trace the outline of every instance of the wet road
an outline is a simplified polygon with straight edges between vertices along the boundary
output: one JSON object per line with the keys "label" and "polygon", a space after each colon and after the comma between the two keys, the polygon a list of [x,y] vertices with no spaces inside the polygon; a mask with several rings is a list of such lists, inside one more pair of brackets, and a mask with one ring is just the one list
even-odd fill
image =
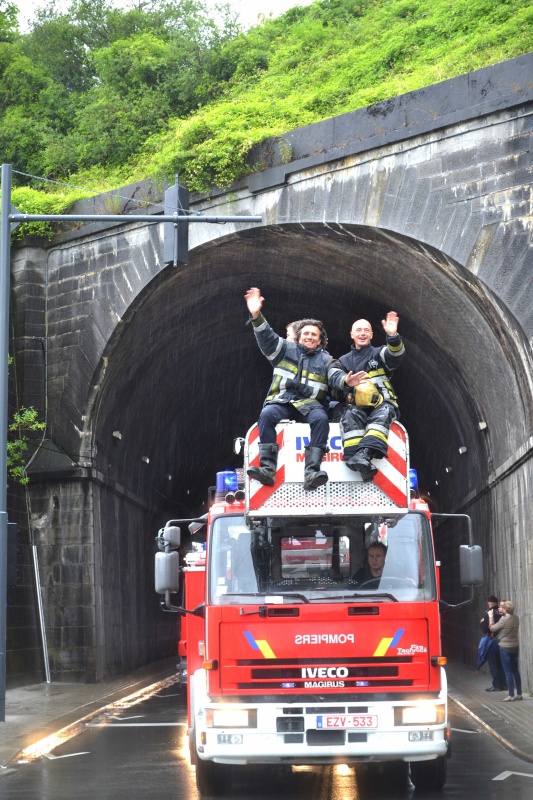
{"label": "wet road", "polygon": [[[184,700],[177,687],[167,686],[156,694],[132,705],[127,703],[107,711],[83,727],[78,735],[54,747],[47,753],[28,763],[15,763],[0,776],[0,800],[156,800],[198,800],[194,772],[189,763]],[[228,796],[242,800],[310,800],[391,800],[396,797],[418,800],[440,797],[444,800],[474,798],[509,800],[530,800],[533,796],[533,765],[517,759],[455,707],[453,702],[450,707],[452,730],[453,755],[449,762],[447,785],[441,794],[419,792],[407,783],[373,769],[334,767],[293,768],[292,773],[282,773],[272,766],[241,771]]]}

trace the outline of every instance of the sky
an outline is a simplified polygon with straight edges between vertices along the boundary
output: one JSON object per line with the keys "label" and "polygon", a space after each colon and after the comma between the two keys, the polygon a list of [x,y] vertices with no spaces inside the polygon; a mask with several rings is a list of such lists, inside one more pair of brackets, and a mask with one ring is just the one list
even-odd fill
{"label": "sky", "polygon": [[[239,14],[241,22],[245,28],[258,24],[262,15],[277,17],[295,5],[305,6],[310,4],[313,0],[225,0]],[[19,26],[22,31],[26,30],[25,23],[34,16],[35,9],[49,4],[43,0],[11,0],[19,9]],[[68,7],[68,0],[57,0],[56,7],[59,9]],[[221,0],[203,0],[208,8],[214,7]],[[115,0],[116,6],[129,5],[128,1]]]}

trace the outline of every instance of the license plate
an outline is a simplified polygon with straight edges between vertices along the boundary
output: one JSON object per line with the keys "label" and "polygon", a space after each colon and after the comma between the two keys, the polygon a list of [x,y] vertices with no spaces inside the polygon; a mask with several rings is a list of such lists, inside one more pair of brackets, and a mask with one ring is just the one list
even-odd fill
{"label": "license plate", "polygon": [[316,719],[316,729],[376,729],[378,725],[377,715],[366,715],[318,715]]}

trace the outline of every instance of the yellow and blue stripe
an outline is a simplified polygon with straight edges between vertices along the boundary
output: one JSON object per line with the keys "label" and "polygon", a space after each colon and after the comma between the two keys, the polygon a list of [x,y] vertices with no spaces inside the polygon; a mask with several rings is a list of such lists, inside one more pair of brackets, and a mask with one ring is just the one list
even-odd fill
{"label": "yellow and blue stripe", "polygon": [[266,640],[256,640],[250,632],[244,631],[244,635],[250,645],[252,649],[260,651],[264,658],[269,659],[275,659],[276,657],[270,646]]}
{"label": "yellow and blue stripe", "polygon": [[399,642],[405,631],[405,629],[398,629],[392,638],[386,637],[382,638],[378,646],[373,655],[375,657],[384,656],[389,649],[397,646]]}

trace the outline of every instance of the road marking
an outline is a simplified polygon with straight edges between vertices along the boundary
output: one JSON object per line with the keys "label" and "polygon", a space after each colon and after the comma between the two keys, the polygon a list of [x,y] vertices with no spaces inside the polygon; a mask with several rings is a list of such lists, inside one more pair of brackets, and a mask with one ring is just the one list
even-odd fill
{"label": "road marking", "polygon": [[8,768],[5,766],[1,766],[1,769],[5,771],[1,772],[0,773],[0,778],[2,778],[17,771],[15,768]]}
{"label": "road marking", "polygon": [[525,777],[533,778],[533,773],[524,773],[518,772],[506,771],[501,773],[497,776],[492,779],[494,781],[502,781],[514,775]]}
{"label": "road marking", "polygon": [[114,718],[121,721],[124,720],[136,719],[140,719],[144,717],[146,715],[136,715],[132,716],[119,718]]}
{"label": "road marking", "polygon": [[117,721],[110,724],[109,722],[103,723],[87,723],[86,728],[103,728],[132,727],[150,727],[179,726],[186,727],[186,722],[171,722],[151,723],[147,722],[143,723],[125,723]]}
{"label": "road marking", "polygon": [[66,758],[82,755],[91,753],[89,752],[91,751],[84,751],[76,753],[75,753],[58,756],[54,755],[51,753],[44,753],[43,756],[51,760],[54,760]]}
{"label": "road marking", "polygon": [[462,733],[473,734],[478,735],[480,731],[466,730],[468,729],[451,728],[452,733],[453,732]]}
{"label": "road marking", "polygon": [[52,734],[22,750],[18,755],[17,763],[26,763],[26,761],[35,759],[54,749],[60,744],[65,742],[77,735],[88,726],[86,720],[96,718],[107,710],[112,710],[129,708],[153,696],[159,692],[179,682],[179,675],[173,675],[143,688],[118,701],[110,703]]}

